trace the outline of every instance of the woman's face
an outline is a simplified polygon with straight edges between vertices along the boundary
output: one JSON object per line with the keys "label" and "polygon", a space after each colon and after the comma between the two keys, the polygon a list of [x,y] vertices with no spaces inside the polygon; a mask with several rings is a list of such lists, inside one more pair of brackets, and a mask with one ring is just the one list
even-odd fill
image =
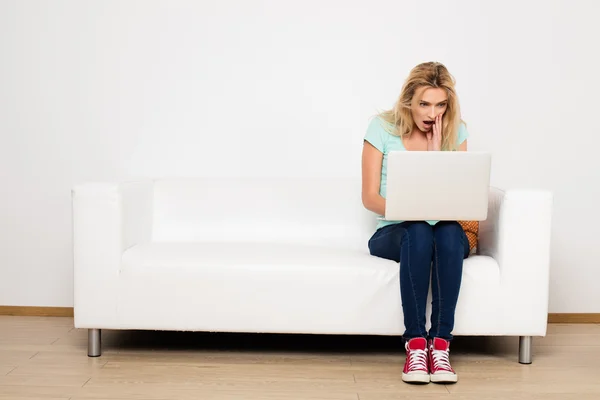
{"label": "woman's face", "polygon": [[444,114],[447,108],[448,98],[445,90],[440,88],[435,88],[426,86],[422,86],[416,90],[411,103],[411,111],[413,120],[418,129],[423,132],[427,132],[431,130],[436,117]]}

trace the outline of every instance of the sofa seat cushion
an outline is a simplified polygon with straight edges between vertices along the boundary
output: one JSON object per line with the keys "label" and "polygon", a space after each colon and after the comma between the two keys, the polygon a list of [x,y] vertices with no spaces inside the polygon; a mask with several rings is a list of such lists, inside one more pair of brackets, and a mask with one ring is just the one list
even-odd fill
{"label": "sofa seat cushion", "polygon": [[[129,248],[122,256],[118,314],[121,324],[137,329],[169,329],[173,326],[184,326],[186,330],[211,330],[237,332],[316,333],[365,334],[402,334],[403,326],[399,286],[399,268],[396,262],[372,256],[365,250],[281,243],[197,242],[151,242]],[[493,312],[497,298],[493,289],[499,287],[499,274],[497,264],[490,257],[473,257],[465,260],[463,276],[466,296],[471,293],[465,312],[475,307],[476,312],[483,308]],[[485,327],[485,318],[480,318],[480,324]]]}
{"label": "sofa seat cushion", "polygon": [[367,249],[360,251],[341,248],[279,243],[225,243],[187,242],[156,242],[136,246],[125,252],[123,258],[123,268],[167,268],[171,269],[184,268],[190,268],[199,270],[230,267],[239,268],[315,268],[319,269],[340,268],[345,270],[357,268],[392,270],[396,267],[387,260],[383,260],[369,255]]}

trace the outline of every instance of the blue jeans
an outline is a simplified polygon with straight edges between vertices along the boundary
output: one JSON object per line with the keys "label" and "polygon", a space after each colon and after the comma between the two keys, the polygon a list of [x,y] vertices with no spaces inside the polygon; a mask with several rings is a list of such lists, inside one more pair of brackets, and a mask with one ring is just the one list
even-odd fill
{"label": "blue jeans", "polygon": [[[459,223],[452,221],[441,221],[432,226],[426,222],[416,221],[408,221],[385,226],[377,230],[369,240],[368,245],[371,255],[400,262],[400,287],[405,329],[403,336],[405,340],[417,337],[439,337],[451,341],[454,324],[454,315],[461,284],[463,260],[469,255],[469,247],[468,238]],[[428,334],[426,331],[426,304],[431,277],[432,303],[431,328]]]}

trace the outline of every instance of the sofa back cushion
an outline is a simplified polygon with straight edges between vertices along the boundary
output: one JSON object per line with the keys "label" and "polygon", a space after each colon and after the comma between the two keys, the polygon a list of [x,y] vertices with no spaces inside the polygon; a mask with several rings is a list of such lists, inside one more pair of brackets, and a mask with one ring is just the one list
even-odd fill
{"label": "sofa back cushion", "polygon": [[154,184],[153,241],[259,241],[333,245],[363,249],[367,249],[367,241],[374,231],[376,224],[375,215],[364,208],[361,201],[361,190],[360,181],[344,178],[186,178],[182,179],[160,179]]}

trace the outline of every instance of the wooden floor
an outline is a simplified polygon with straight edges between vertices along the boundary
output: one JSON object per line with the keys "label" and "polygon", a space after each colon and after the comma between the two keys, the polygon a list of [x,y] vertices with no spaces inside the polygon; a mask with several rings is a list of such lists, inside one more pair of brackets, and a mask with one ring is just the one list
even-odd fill
{"label": "wooden floor", "polygon": [[529,400],[600,399],[600,325],[549,325],[548,337],[534,339],[533,365],[522,365],[517,362],[517,338],[456,338],[452,345],[451,360],[459,375],[459,382],[454,385],[409,385],[400,381],[404,355],[397,338],[322,336],[212,334],[165,332],[127,332],[103,331],[103,356],[98,358],[87,358],[87,331],[73,328],[73,318],[0,316],[0,399],[28,400],[39,399],[251,399],[333,399],[356,400],[413,399],[525,399]]}

